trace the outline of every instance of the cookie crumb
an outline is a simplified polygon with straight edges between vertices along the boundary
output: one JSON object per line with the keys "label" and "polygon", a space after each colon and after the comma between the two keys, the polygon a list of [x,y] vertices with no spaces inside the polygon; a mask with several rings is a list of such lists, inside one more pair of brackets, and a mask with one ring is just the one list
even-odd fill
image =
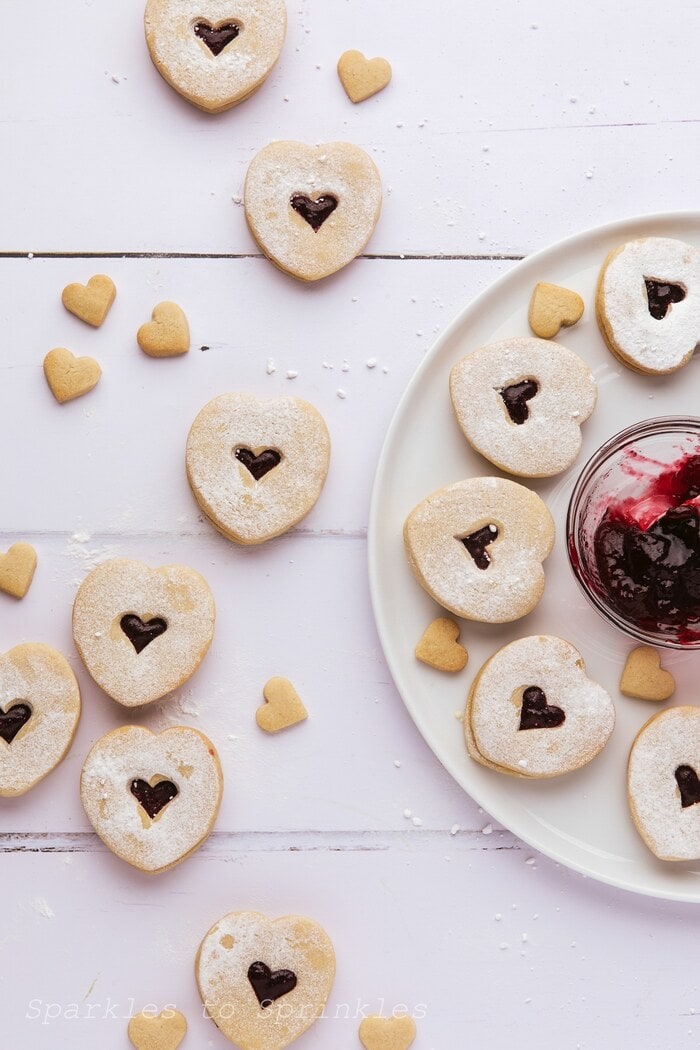
{"label": "cookie crumb", "polygon": [[366,367],[369,369],[373,369],[376,367],[377,363],[377,359],[375,358],[369,358],[366,362]]}
{"label": "cookie crumb", "polygon": [[458,834],[461,829],[459,824],[455,823],[456,824],[453,824],[450,830],[450,835],[454,836]]}
{"label": "cookie crumb", "polygon": [[423,821],[421,817],[415,816],[411,817],[412,823],[415,827],[419,827],[423,825]]}
{"label": "cookie crumb", "polygon": [[401,761],[397,759],[393,763],[396,768],[400,768],[401,766]]}
{"label": "cookie crumb", "polygon": [[403,813],[403,817],[406,819],[410,819],[412,813],[410,809],[404,809]]}
{"label": "cookie crumb", "polygon": [[484,835],[488,835],[492,834],[493,830],[493,828],[491,824],[487,824],[483,829],[482,827],[482,834]]}
{"label": "cookie crumb", "polygon": [[286,374],[286,379],[291,380],[296,379],[300,373],[296,370],[288,370]]}
{"label": "cookie crumb", "polygon": [[347,393],[344,389],[340,388],[336,391],[338,398],[342,399],[346,399],[347,397]]}

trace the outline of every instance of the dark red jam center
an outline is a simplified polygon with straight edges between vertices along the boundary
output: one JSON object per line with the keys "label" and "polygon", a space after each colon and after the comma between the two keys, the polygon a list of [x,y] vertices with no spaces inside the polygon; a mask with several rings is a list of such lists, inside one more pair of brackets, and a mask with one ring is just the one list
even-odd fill
{"label": "dark red jam center", "polygon": [[294,194],[290,201],[291,206],[311,227],[316,233],[338,206],[337,198],[328,194],[319,196],[315,201],[304,194]]}
{"label": "dark red jam center", "polygon": [[272,449],[267,449],[257,455],[251,450],[245,447],[239,447],[235,449],[235,456],[248,470],[256,480],[259,480],[278,465],[281,461],[281,457],[280,453]]}
{"label": "dark red jam center", "polygon": [[131,792],[150,818],[154,819],[178,794],[178,789],[175,784],[167,780],[163,780],[152,786],[146,781],[142,779],[134,779],[131,784]]}
{"label": "dark red jam center", "polygon": [[639,497],[623,499],[607,508],[596,530],[593,541],[595,558],[600,582],[610,604],[624,619],[650,632],[681,627],[681,641],[688,641],[700,630],[700,456],[697,452],[683,457],[675,464],[663,467]]}
{"label": "dark red jam center", "polygon": [[202,40],[215,57],[223,51],[229,43],[238,37],[242,26],[235,22],[224,23],[214,26],[204,20],[199,20],[193,27],[195,35]]}
{"label": "dark red jam center", "polygon": [[686,298],[686,291],[683,286],[667,282],[663,282],[652,278],[644,277],[645,281],[649,312],[654,319],[663,320],[672,304],[680,302]]}
{"label": "dark red jam center", "polygon": [[120,623],[121,628],[131,642],[137,654],[141,653],[150,643],[167,630],[167,622],[159,616],[144,622],[137,614],[126,614],[121,618]]}
{"label": "dark red jam center", "polygon": [[543,728],[554,728],[564,723],[565,719],[565,714],[563,710],[553,705],[549,705],[544,691],[535,685],[524,689],[520,717],[519,730],[527,730]]}
{"label": "dark red jam center", "polygon": [[4,712],[0,711],[0,737],[5,740],[10,745],[21,729],[29,720],[32,714],[32,709],[26,702],[16,703]]}
{"label": "dark red jam center", "polygon": [[459,538],[479,569],[484,570],[489,568],[491,561],[487,548],[498,536],[498,527],[492,523],[481,528],[468,536]]}
{"label": "dark red jam center", "polygon": [[295,973],[284,968],[273,972],[264,962],[256,961],[249,967],[248,978],[260,1005],[264,1009],[268,1007],[276,1000],[289,993],[296,987],[297,979]]}
{"label": "dark red jam center", "polygon": [[688,765],[680,765],[675,771],[675,778],[680,791],[682,808],[687,808],[700,802],[700,781],[694,768]]}
{"label": "dark red jam center", "polygon": [[524,424],[529,417],[528,401],[535,397],[539,389],[539,385],[534,379],[527,379],[518,383],[510,385],[499,390],[509,416],[513,423],[520,425]]}

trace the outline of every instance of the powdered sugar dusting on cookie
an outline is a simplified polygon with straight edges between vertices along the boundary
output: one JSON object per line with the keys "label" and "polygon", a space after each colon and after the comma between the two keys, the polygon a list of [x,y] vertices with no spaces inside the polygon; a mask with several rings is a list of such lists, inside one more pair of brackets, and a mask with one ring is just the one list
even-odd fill
{"label": "powdered sugar dusting on cookie", "polygon": [[[601,271],[597,299],[597,311],[600,327],[612,351],[625,363],[640,370],[660,374],[673,371],[688,362],[700,340],[700,251],[682,241],[665,238],[642,238],[627,243],[609,255]],[[682,286],[686,294],[682,301],[672,303],[661,320],[650,314],[645,278]]]}
{"label": "powdered sugar dusting on cookie", "polygon": [[[223,786],[222,776],[216,752],[212,744],[204,735],[193,729],[176,727],[157,735],[142,727],[128,726],[113,730],[95,743],[85,762],[81,778],[81,798],[87,815],[96,832],[109,848],[128,863],[150,872],[161,871],[177,863],[200,845],[208,835],[218,812]],[[179,793],[151,820],[129,788],[136,778],[150,783],[154,778],[163,778],[175,784]]]}
{"label": "powdered sugar dusting on cookie", "polygon": [[[497,652],[482,669],[474,685],[465,718],[473,743],[482,759],[488,764],[531,777],[549,777],[569,772],[586,764],[604,747],[614,727],[615,715],[612,700],[604,688],[587,677],[580,653],[567,641],[553,636],[532,636],[515,641]],[[520,730],[520,724],[523,690],[534,686],[543,691],[548,705],[555,706],[564,712],[565,720],[558,726]]]}
{"label": "powdered sugar dusting on cookie", "polygon": [[[330,438],[323,418],[311,404],[297,397],[282,397],[264,400],[248,394],[231,393],[219,396],[208,403],[194,421],[187,441],[186,462],[189,482],[200,507],[216,527],[237,542],[248,544],[263,542],[286,531],[309,512],[319,497],[327,476],[330,454]],[[248,468],[236,458],[236,450],[243,448],[255,454],[271,449],[281,456],[279,463],[257,480]]]}
{"label": "powdered sugar dusting on cookie", "polygon": [[[251,231],[265,253],[283,270],[303,280],[316,280],[335,272],[362,252],[374,229],[380,213],[382,197],[380,176],[371,158],[359,147],[345,143],[330,143],[315,148],[294,141],[279,141],[269,145],[259,152],[251,163],[246,177],[244,199],[246,214]],[[314,201],[323,196],[333,196],[338,205],[316,230],[291,207],[291,198],[297,194],[305,195]]]}
{"label": "powdered sugar dusting on cookie", "polygon": [[690,766],[700,777],[700,708],[684,706],[668,709],[655,716],[643,727],[633,744],[629,758],[628,775],[628,796],[633,819],[645,843],[654,854],[664,860],[690,860],[700,858],[700,805],[694,803],[683,808],[679,786],[674,775],[680,766]]}

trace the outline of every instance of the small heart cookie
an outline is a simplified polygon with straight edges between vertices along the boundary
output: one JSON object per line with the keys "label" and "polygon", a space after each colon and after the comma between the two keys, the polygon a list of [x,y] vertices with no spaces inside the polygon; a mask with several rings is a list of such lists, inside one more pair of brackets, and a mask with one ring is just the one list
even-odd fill
{"label": "small heart cookie", "polygon": [[437,618],[427,627],[415,649],[415,655],[417,659],[438,670],[449,672],[456,672],[461,670],[468,664],[468,652],[458,641],[460,634],[460,626],[452,620],[447,618]]}
{"label": "small heart cookie", "polygon": [[184,1016],[176,1010],[165,1010],[158,1016],[142,1013],[131,1018],[128,1028],[128,1036],[135,1050],[177,1050],[187,1033],[187,1022]]}
{"label": "small heart cookie", "polygon": [[390,64],[386,59],[379,57],[369,60],[358,50],[348,50],[342,54],[338,62],[337,70],[340,80],[347,95],[353,103],[359,103],[376,94],[388,86],[392,75],[392,69]]}
{"label": "small heart cookie", "polygon": [[190,335],[188,323],[185,313],[176,303],[166,301],[156,305],[152,312],[152,321],[143,324],[138,330],[137,342],[143,352],[152,357],[169,357],[183,354],[190,350]]}
{"label": "small heart cookie", "polygon": [[584,313],[584,301],[578,293],[559,286],[540,281],[535,287],[530,303],[528,318],[531,329],[536,336],[545,339],[550,339],[556,336],[562,326],[568,327],[575,325]]}
{"label": "small heart cookie", "polygon": [[181,862],[201,845],[209,835],[218,814],[223,788],[223,777],[217,753],[210,739],[194,729],[178,726],[157,734],[141,726],[124,726],[111,731],[97,741],[86,758],[81,775],[80,792],[84,809],[95,831],[109,849],[126,862],[148,873],[162,872]]}
{"label": "small heart cookie", "polygon": [[669,699],[675,691],[676,683],[671,673],[661,668],[660,655],[653,647],[642,646],[631,651],[627,659],[620,681],[619,689],[622,694],[629,697],[653,701],[663,701]]}
{"label": "small heart cookie", "polygon": [[558,776],[580,768],[595,758],[607,743],[615,725],[615,709],[608,692],[586,675],[584,661],[576,648],[564,639],[548,636],[534,636],[516,640],[500,650],[486,662],[475,679],[468,698],[464,724],[467,749],[472,758],[498,772],[529,778],[544,778]]}
{"label": "small heart cookie", "polygon": [[86,323],[95,327],[101,326],[105,319],[114,301],[116,294],[116,287],[113,281],[107,275],[95,275],[88,280],[87,285],[76,283],[69,284],[62,291],[62,303],[67,310]]}
{"label": "small heart cookie", "polygon": [[303,281],[315,281],[326,277],[344,267],[363,251],[374,230],[381,210],[382,192],[380,176],[372,159],[359,147],[345,143],[331,143],[315,147],[292,141],[279,141],[266,146],[252,160],[245,180],[244,201],[246,217],[252,234],[262,250],[280,269]]}
{"label": "small heart cookie", "polygon": [[256,712],[256,721],[259,727],[269,733],[275,733],[307,719],[308,713],[301,699],[288,679],[281,677],[273,677],[264,685],[263,694],[266,702]]}
{"label": "small heart cookie", "polygon": [[366,1050],[409,1050],[416,1037],[416,1028],[414,1020],[407,1016],[391,1017],[371,1016],[365,1018],[362,1022],[359,1029],[359,1038]]}
{"label": "small heart cookie", "polygon": [[282,1050],[309,1028],[322,1013],[332,987],[335,975],[335,954],[329,937],[317,922],[298,916],[289,916],[272,920],[257,912],[234,912],[225,916],[210,929],[201,944],[196,961],[196,979],[206,1011],[225,1037],[242,1050]]}
{"label": "small heart cookie", "polygon": [[92,390],[98,383],[102,373],[99,364],[90,357],[76,357],[66,348],[55,348],[46,355],[43,365],[46,379],[54,397],[61,403],[80,397]]}
{"label": "small heart cookie", "polygon": [[633,742],[629,757],[627,782],[628,800],[633,821],[646,846],[661,860],[670,861],[694,860],[700,857],[700,708],[692,706],[679,706],[659,712],[646,722]]}
{"label": "small heart cookie", "polygon": [[198,414],[189,432],[186,451],[186,468],[190,487],[201,509],[214,526],[230,539],[242,544],[259,544],[284,533],[308,514],[318,500],[326,479],[330,456],[330,440],[326,424],[318,411],[306,401],[293,397],[282,397],[266,400],[242,393],[230,393],[214,398]]}
{"label": "small heart cookie", "polygon": [[132,559],[112,559],[99,565],[85,578],[76,595],[73,612],[73,634],[78,651],[87,669],[99,686],[116,701],[127,708],[151,703],[176,689],[192,676],[206,654],[213,638],[215,618],[214,599],[208,584],[200,574],[188,567],[172,565],[155,569]]}
{"label": "small heart cookie", "polygon": [[29,544],[21,542],[12,545],[4,554],[0,555],[0,590],[15,598],[20,599],[24,597],[30,588],[34,575],[37,563],[37,555],[35,549]]}
{"label": "small heart cookie", "polygon": [[404,542],[409,563],[418,582],[440,605],[462,618],[492,623],[512,622],[534,609],[544,590],[543,561],[548,557],[554,542],[554,522],[544,503],[534,492],[514,482],[495,477],[469,479],[446,486],[425,499],[409,514],[404,526]]}
{"label": "small heart cookie", "polygon": [[153,63],[166,82],[192,104],[210,113],[218,113],[246,100],[261,86],[278,60],[285,37],[287,20],[284,0],[147,0],[145,15],[146,40]]}
{"label": "small heart cookie", "polygon": [[78,684],[70,666],[63,656],[51,647],[38,643],[27,643],[16,647],[0,657],[0,797],[12,797],[26,793],[52,770],[65,756],[71,745],[81,713],[81,698]]}

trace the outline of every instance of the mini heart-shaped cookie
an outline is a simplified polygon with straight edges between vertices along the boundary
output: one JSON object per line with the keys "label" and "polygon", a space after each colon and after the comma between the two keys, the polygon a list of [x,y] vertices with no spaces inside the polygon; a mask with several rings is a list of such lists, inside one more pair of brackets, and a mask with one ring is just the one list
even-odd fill
{"label": "mini heart-shaped cookie", "polygon": [[442,617],[436,619],[427,627],[415,649],[415,655],[417,659],[438,670],[449,672],[456,672],[462,670],[468,663],[468,652],[458,641],[460,634],[460,626],[451,619]]}
{"label": "mini heart-shaped cookie", "polygon": [[51,647],[38,643],[27,643],[16,647],[0,657],[0,797],[11,797],[24,794],[50,772],[68,752],[80,717],[81,701],[78,683],[66,659]]}
{"label": "mini heart-shaped cookie", "polygon": [[337,68],[339,77],[347,95],[353,103],[359,103],[376,94],[388,86],[392,75],[392,69],[390,64],[386,59],[379,57],[368,60],[359,50],[348,50],[341,55]]}
{"label": "mini heart-shaped cookie", "polygon": [[409,1050],[416,1037],[416,1028],[414,1020],[407,1016],[389,1017],[371,1016],[365,1018],[362,1022],[359,1029],[359,1038],[366,1050]]}
{"label": "mini heart-shaped cookie", "polygon": [[568,327],[576,324],[584,313],[584,302],[579,294],[568,289],[545,282],[539,282],[534,289],[529,308],[528,318],[531,329],[535,335],[544,339],[554,338],[562,326]]}
{"label": "mini heart-shaped cookie", "polygon": [[[109,849],[126,862],[148,873],[162,872],[181,862],[201,845],[210,833],[218,813],[223,787],[223,777],[217,753],[211,741],[199,731],[185,727],[175,727],[158,734],[139,726],[125,726],[111,731],[97,741],[87,756],[81,775],[81,799],[87,816],[95,831]],[[158,797],[152,792],[160,783],[169,789]]]}
{"label": "mini heart-shaped cookie", "polygon": [[644,700],[661,701],[669,699],[675,691],[676,684],[672,674],[661,668],[659,651],[651,647],[643,646],[630,651],[620,681],[620,691],[623,695]]}
{"label": "mini heart-shaped cookie", "polygon": [[214,600],[208,584],[200,574],[185,566],[171,565],[155,569],[131,559],[113,559],[98,565],[85,579],[77,592],[73,613],[73,632],[76,645],[87,670],[105,692],[123,706],[132,707],[150,703],[171,692],[192,676],[208,651],[214,633],[215,613]]}
{"label": "mini heart-shaped cookie", "polygon": [[335,973],[335,954],[329,937],[319,924],[307,918],[290,916],[272,920],[257,912],[234,912],[225,916],[212,927],[202,941],[196,961],[196,979],[206,1011],[225,1037],[242,1050],[282,1050],[309,1028],[322,1013],[333,984]]}
{"label": "mini heart-shaped cookie", "polygon": [[34,575],[37,563],[37,555],[35,549],[29,544],[20,542],[12,545],[4,554],[0,555],[0,590],[15,598],[20,599],[24,597],[30,588]]}
{"label": "mini heart-shaped cookie", "polygon": [[187,1033],[187,1022],[184,1016],[177,1011],[169,1009],[156,1016],[142,1013],[131,1018],[128,1028],[128,1036],[135,1050],[177,1050]]}
{"label": "mini heart-shaped cookie", "polygon": [[264,685],[263,694],[266,702],[256,712],[256,721],[259,727],[269,733],[274,733],[294,725],[308,718],[308,712],[289,679],[281,677],[273,677]]}
{"label": "mini heart-shaped cookie", "polygon": [[313,406],[300,398],[282,397],[265,400],[243,393],[230,393],[215,398],[204,407],[194,421],[187,440],[186,467],[190,487],[201,509],[214,526],[231,539],[242,544],[258,544],[286,532],[310,511],[320,496],[327,474],[330,455],[330,440],[324,420]]}
{"label": "mini heart-shaped cookie", "polygon": [[45,356],[43,366],[46,379],[54,397],[61,403],[83,396],[95,387],[99,381],[102,373],[99,364],[91,357],[76,357],[66,348],[55,348]]}
{"label": "mini heart-shaped cookie", "polygon": [[152,320],[141,325],[137,334],[137,341],[142,351],[152,357],[169,357],[184,354],[190,349],[190,335],[188,323],[185,313],[176,303],[165,301],[156,305],[152,312]]}
{"label": "mini heart-shaped cookie", "polygon": [[210,113],[217,113],[244,101],[260,87],[278,60],[285,37],[287,23],[285,0],[151,0],[147,0],[145,14],[146,39],[152,61],[165,81],[192,104]]}
{"label": "mini heart-shaped cookie", "polygon": [[69,284],[63,289],[62,300],[64,307],[78,318],[91,326],[98,327],[102,325],[114,301],[116,294],[116,288],[114,282],[107,275],[95,275],[88,280],[87,285],[76,283]]}
{"label": "mini heart-shaped cookie", "polygon": [[337,142],[315,147],[292,141],[278,141],[266,146],[252,160],[245,180],[244,201],[246,217],[252,234],[262,250],[280,269],[301,280],[316,281],[344,267],[363,251],[372,234],[381,210],[382,193],[380,176],[371,158],[357,146]]}

